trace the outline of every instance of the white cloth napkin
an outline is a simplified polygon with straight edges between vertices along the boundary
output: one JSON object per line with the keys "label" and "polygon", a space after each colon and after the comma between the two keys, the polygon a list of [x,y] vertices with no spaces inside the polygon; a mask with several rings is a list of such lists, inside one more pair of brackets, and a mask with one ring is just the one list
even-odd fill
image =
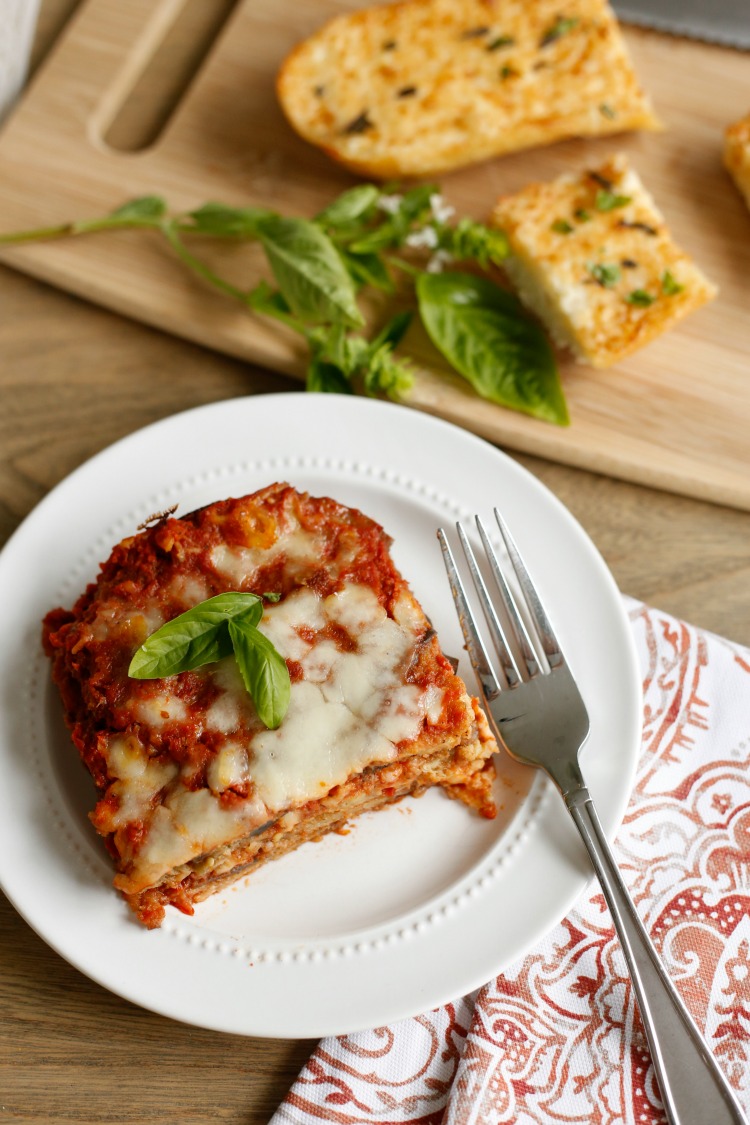
{"label": "white cloth napkin", "polygon": [[[309,1125],[323,1121],[346,1125],[551,1125],[661,1125],[665,1121],[624,961],[602,896],[595,884],[573,911],[522,959],[476,993],[423,1015],[363,1033],[322,1040],[271,1121],[271,1125]],[[616,858],[646,926],[675,983],[746,1110],[750,1110],[750,651],[630,600],[626,602],[642,665],[644,696],[643,742],[635,788],[615,845]]]}

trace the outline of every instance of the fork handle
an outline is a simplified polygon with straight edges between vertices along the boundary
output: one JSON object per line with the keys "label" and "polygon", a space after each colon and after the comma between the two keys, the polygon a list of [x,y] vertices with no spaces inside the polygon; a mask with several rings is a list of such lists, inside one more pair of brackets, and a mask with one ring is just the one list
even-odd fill
{"label": "fork handle", "polygon": [[674,987],[638,915],[610,850],[588,790],[583,787],[564,794],[566,803],[594,865],[628,964],[666,1114],[671,1125],[746,1125],[746,1119],[727,1082]]}

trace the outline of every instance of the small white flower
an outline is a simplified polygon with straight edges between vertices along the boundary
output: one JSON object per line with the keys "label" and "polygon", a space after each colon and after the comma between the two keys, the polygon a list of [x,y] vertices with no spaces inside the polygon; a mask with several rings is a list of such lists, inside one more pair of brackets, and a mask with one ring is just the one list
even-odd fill
{"label": "small white flower", "polygon": [[451,264],[454,260],[453,256],[447,251],[438,249],[431,257],[426,266],[426,272],[431,273],[441,273],[445,266]]}
{"label": "small white flower", "polygon": [[381,194],[378,199],[377,204],[380,210],[390,214],[394,214],[399,210],[403,197],[397,194]]}
{"label": "small white flower", "polygon": [[408,246],[417,249],[425,248],[430,249],[436,249],[438,245],[438,236],[435,228],[429,225],[412,232],[406,237],[405,244]]}
{"label": "small white flower", "polygon": [[441,195],[437,193],[430,196],[429,202],[431,210],[434,217],[438,222],[446,222],[455,215],[455,209],[445,201]]}

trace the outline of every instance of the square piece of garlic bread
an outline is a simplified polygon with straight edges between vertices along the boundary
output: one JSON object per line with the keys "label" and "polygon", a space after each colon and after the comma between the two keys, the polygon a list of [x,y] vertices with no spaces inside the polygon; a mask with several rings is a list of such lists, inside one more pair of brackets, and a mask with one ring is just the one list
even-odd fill
{"label": "square piece of garlic bread", "polygon": [[498,199],[490,221],[505,231],[512,252],[503,265],[523,301],[541,318],[557,343],[572,350],[580,361],[599,367],[612,365],[661,334],[714,296],[718,290],[675,243],[659,210],[624,156],[618,155],[596,168],[545,183],[532,183],[518,193]]}

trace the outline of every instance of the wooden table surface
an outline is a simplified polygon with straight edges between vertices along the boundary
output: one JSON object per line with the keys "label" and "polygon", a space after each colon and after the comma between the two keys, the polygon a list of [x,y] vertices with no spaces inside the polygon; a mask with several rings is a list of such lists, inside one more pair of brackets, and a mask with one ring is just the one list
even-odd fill
{"label": "wooden table surface", "polygon": [[[141,1122],[189,1125],[265,1125],[311,1049],[312,1042],[246,1039],[191,1028],[139,1009],[89,981],[50,950],[0,894],[0,1122],[45,1125],[66,1122]],[[0,269],[0,539],[3,543],[46,492],[90,456],[131,431],[185,408],[240,395],[300,389],[295,382],[172,338],[120,318],[5,269]],[[566,504],[596,542],[622,590],[713,631],[750,646],[750,516],[522,456],[517,458]],[[44,0],[34,55],[36,65],[75,4],[75,0]]]}

